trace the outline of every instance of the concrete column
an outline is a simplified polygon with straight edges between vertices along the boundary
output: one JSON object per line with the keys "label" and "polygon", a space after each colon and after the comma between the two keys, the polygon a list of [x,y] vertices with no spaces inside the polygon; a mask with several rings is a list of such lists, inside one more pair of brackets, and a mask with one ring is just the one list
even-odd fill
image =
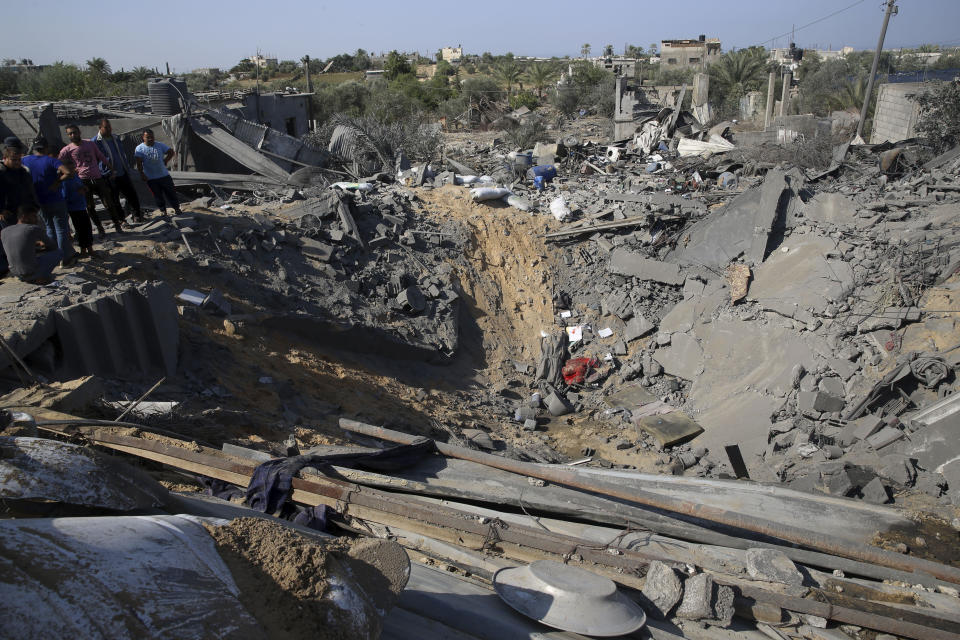
{"label": "concrete column", "polygon": [[792,73],[788,72],[784,74],[783,83],[783,88],[781,100],[780,116],[784,116],[787,115],[790,96],[790,91],[792,80]]}
{"label": "concrete column", "polygon": [[774,97],[777,72],[770,72],[766,104],[764,126],[765,130],[769,128],[772,120],[775,99]]}

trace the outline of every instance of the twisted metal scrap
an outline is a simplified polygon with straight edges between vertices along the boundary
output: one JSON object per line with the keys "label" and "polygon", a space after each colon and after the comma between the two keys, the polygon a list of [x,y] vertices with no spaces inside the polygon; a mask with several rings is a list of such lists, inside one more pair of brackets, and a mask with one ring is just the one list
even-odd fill
{"label": "twisted metal scrap", "polygon": [[913,375],[927,388],[933,388],[946,379],[950,372],[950,368],[940,357],[919,357],[910,362],[910,369]]}

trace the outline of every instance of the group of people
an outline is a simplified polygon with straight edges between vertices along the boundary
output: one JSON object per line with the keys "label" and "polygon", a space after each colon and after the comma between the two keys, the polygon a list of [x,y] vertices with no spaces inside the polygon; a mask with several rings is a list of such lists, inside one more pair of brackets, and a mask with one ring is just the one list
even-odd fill
{"label": "group of people", "polygon": [[98,198],[108,212],[116,233],[123,233],[124,215],[120,200],[121,195],[134,222],[143,222],[143,214],[131,174],[134,167],[153,195],[159,212],[166,213],[168,204],[176,214],[180,214],[179,203],[167,165],[176,153],[167,146],[156,141],[152,130],[146,129],[142,135],[142,142],[135,149],[132,166],[120,141],[113,135],[110,120],[102,118],[97,135],[88,140],[83,139],[78,125],[70,124],[65,130],[70,143],[57,150],[42,135],[34,139],[29,154],[21,141],[14,137],[4,139],[0,169],[0,278],[10,274],[28,282],[43,284],[50,282],[53,270],[58,265],[70,267],[81,258],[100,256],[93,248],[93,226],[97,228],[101,240],[107,234],[97,213],[94,197]]}

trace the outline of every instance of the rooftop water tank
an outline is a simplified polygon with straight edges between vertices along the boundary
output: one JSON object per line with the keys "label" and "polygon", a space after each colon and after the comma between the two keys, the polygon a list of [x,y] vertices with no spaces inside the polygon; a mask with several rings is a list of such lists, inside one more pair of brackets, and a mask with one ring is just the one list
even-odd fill
{"label": "rooftop water tank", "polygon": [[148,81],[148,90],[151,106],[151,110],[154,115],[168,116],[177,114],[182,112],[182,103],[188,92],[185,80],[173,78],[169,79],[163,78],[156,78]]}

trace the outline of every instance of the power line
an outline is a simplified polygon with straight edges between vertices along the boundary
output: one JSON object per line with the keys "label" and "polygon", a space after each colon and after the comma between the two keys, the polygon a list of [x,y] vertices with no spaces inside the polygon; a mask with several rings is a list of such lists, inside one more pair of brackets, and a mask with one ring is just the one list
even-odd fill
{"label": "power line", "polygon": [[814,25],[833,17],[867,1],[865,0],[857,0],[857,1],[828,15],[822,17],[811,22],[764,41],[764,44],[773,42],[778,39],[792,34],[793,33]]}

